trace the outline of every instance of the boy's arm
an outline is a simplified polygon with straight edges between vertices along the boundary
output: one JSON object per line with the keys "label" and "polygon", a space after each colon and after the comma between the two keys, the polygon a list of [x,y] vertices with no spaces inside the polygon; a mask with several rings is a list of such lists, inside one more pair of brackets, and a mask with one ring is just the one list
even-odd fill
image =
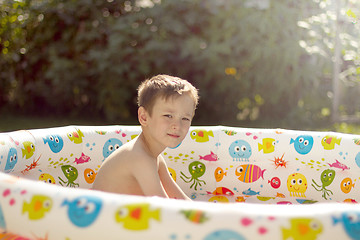
{"label": "boy's arm", "polygon": [[134,175],[143,192],[144,196],[158,196],[166,198],[170,198],[169,197],[164,189],[161,184],[159,175],[157,170],[157,166],[154,163],[152,159],[142,159],[142,161],[137,161],[138,163],[133,170]]}
{"label": "boy's arm", "polygon": [[170,175],[169,171],[165,161],[163,157],[160,154],[159,169],[159,173],[160,179],[165,190],[167,194],[170,198],[181,199],[190,200],[190,199],[181,189],[176,183]]}

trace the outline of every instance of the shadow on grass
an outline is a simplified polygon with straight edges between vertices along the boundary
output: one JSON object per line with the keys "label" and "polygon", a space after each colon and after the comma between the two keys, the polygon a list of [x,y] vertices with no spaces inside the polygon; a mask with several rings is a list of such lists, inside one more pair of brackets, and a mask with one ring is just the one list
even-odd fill
{"label": "shadow on grass", "polygon": [[20,130],[33,129],[45,128],[66,126],[71,125],[87,125],[91,126],[100,125],[136,125],[139,123],[135,123],[126,122],[128,123],[120,122],[114,122],[102,121],[100,118],[84,119],[60,117],[46,117],[26,116],[2,115],[0,118],[0,132],[4,132]]}
{"label": "shadow on grass", "polygon": [[[4,132],[20,130],[31,129],[45,128],[66,126],[71,125],[85,125],[92,126],[99,125],[97,126],[108,125],[136,125],[140,124],[136,121],[118,122],[111,122],[94,117],[95,118],[87,119],[72,118],[62,117],[48,117],[26,116],[2,115],[0,117],[0,132]],[[325,131],[332,131],[353,134],[360,134],[360,124],[338,123],[333,124],[321,127],[315,128],[293,129],[295,130],[302,130]],[[271,124],[264,122],[246,126],[239,126],[238,124],[232,125],[226,125],[229,126],[239,127],[260,128],[283,128],[280,126],[273,127]],[[196,122],[192,125],[210,125],[208,124],[197,124]],[[212,124],[215,125],[225,125],[220,123],[218,124]],[[292,129],[288,127],[282,127],[288,129]]]}

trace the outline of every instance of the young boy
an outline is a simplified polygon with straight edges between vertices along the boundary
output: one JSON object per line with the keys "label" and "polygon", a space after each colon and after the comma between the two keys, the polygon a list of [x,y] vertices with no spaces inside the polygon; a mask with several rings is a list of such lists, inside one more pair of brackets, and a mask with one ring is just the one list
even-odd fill
{"label": "young boy", "polygon": [[160,153],[167,147],[173,148],[179,146],[188,132],[198,101],[198,94],[196,89],[187,81],[179,78],[166,75],[157,75],[141,83],[138,89],[138,119],[142,128],[142,132],[138,137],[124,145],[117,150],[105,160],[100,169],[93,185],[93,189],[116,193],[136,195],[157,196],[168,198],[185,199],[189,199],[174,181],[169,173],[164,159]]}

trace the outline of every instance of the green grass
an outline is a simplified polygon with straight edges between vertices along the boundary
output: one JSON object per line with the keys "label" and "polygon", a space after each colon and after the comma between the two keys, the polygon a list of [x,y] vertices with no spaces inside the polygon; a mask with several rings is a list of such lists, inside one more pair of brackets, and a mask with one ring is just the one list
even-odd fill
{"label": "green grass", "polygon": [[358,124],[339,123],[338,123],[337,123],[333,125],[334,131],[339,132],[354,134],[360,134],[360,125]]}
{"label": "green grass", "polygon": [[79,119],[52,117],[17,116],[6,115],[6,116],[2,115],[0,118],[0,132],[5,132],[18,130],[43,128],[56,127],[71,125],[108,125],[108,123],[104,121],[104,122],[98,119]]}
{"label": "green grass", "polygon": [[[80,119],[52,117],[44,117],[24,116],[2,115],[0,117],[0,132],[17,131],[15,130],[33,129],[44,128],[65,126],[72,125],[113,125],[117,124],[122,125],[138,125],[137,121],[133,123],[129,122],[118,122],[120,123],[112,122],[114,123],[103,121],[99,118],[87,119]],[[324,131],[332,131],[345,133],[356,134],[360,134],[360,124],[337,123],[335,124],[329,125],[316,129],[312,129],[310,130]],[[266,128],[266,123],[264,123],[259,126],[243,126],[241,127]],[[310,129],[301,129],[304,130],[308,130]],[[268,127],[271,128],[271,126]]]}

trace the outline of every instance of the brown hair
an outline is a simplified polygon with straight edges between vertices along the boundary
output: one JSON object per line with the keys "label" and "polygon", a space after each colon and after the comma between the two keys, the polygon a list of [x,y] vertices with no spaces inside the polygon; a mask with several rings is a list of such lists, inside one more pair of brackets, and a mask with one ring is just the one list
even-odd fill
{"label": "brown hair", "polygon": [[185,80],[180,78],[167,75],[158,75],[144,81],[139,85],[138,90],[138,106],[144,107],[151,115],[155,101],[158,97],[162,97],[167,100],[169,97],[178,96],[182,95],[184,93],[188,93],[192,97],[194,101],[195,107],[197,106],[199,97],[198,96],[198,92],[196,88],[192,84]]}

